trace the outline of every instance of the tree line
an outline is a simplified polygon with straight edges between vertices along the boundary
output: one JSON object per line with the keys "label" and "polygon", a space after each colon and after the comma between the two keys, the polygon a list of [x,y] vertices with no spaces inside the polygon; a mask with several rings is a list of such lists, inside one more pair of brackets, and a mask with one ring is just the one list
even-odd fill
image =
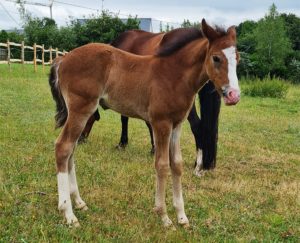
{"label": "tree line", "polygon": [[[238,49],[240,50],[241,59],[238,69],[238,76],[262,78],[266,76],[274,77],[278,77],[300,84],[300,18],[294,14],[279,13],[275,5],[273,4],[266,15],[258,21],[252,21],[248,20],[241,23],[237,26]],[[44,44],[46,48],[53,47],[57,47],[68,51],[79,46],[92,42],[96,42],[109,43],[113,40],[122,32],[127,30],[139,28],[139,20],[135,17],[129,17],[127,21],[123,21],[116,16],[104,11],[99,15],[93,15],[84,20],[76,19],[71,19],[67,25],[59,28],[54,20],[47,18],[34,18],[30,16],[24,17],[24,33],[12,32],[8,33],[3,30],[0,33],[0,42],[6,42],[8,38],[10,41],[19,42],[24,40],[27,45],[33,45],[33,43]],[[199,22],[192,22],[185,20],[181,27],[201,27]]]}

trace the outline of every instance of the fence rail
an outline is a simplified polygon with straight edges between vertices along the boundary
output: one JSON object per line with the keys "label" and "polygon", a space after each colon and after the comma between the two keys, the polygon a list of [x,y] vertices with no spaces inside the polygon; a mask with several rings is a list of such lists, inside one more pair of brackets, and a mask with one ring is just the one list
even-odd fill
{"label": "fence rail", "polygon": [[[0,47],[3,47],[7,49],[4,56],[6,60],[1,60],[0,58],[0,64],[8,64],[10,68],[11,63],[31,64],[35,65],[34,66],[35,73],[37,70],[37,64],[42,64],[43,70],[45,65],[49,65],[52,64],[53,60],[53,56],[54,54],[56,59],[59,55],[64,55],[69,52],[64,51],[66,50],[60,51],[59,52],[58,48],[54,48],[50,47],[49,49],[45,49],[43,45],[39,45],[35,43],[34,44],[33,46],[25,46],[24,42],[20,43],[16,43],[7,41],[7,43],[0,43]],[[20,48],[21,53],[20,57],[22,57],[20,59],[12,58],[11,57],[11,47],[15,47]],[[25,49],[33,51],[33,59],[31,60],[25,60]],[[41,50],[42,54],[40,60],[37,56],[37,50]],[[45,53],[49,53],[49,58],[48,62],[45,62]],[[1,48],[0,51],[5,49]]]}

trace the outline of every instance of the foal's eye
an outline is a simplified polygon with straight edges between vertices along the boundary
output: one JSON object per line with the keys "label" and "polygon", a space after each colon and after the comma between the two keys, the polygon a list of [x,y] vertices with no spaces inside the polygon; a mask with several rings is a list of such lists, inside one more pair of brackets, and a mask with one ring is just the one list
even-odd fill
{"label": "foal's eye", "polygon": [[221,62],[221,58],[218,56],[214,55],[213,57],[213,61],[216,63],[220,63]]}

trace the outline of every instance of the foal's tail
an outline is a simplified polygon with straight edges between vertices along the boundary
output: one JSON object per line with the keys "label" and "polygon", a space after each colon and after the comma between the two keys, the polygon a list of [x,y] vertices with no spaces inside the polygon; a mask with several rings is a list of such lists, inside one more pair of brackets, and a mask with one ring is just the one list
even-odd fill
{"label": "foal's tail", "polygon": [[56,61],[51,67],[50,73],[49,76],[49,84],[51,88],[51,92],[54,100],[55,100],[56,104],[56,110],[57,112],[55,116],[56,125],[55,128],[57,128],[62,127],[65,123],[67,119],[68,115],[68,113],[65,101],[61,93],[58,81],[58,76],[59,60],[58,62]]}
{"label": "foal's tail", "polygon": [[211,81],[210,81],[201,89],[200,94],[201,118],[202,125],[201,127],[202,131],[201,132],[202,136],[203,162],[203,170],[207,170],[215,168],[216,164],[217,147],[218,137],[218,121],[221,103],[221,98]]}

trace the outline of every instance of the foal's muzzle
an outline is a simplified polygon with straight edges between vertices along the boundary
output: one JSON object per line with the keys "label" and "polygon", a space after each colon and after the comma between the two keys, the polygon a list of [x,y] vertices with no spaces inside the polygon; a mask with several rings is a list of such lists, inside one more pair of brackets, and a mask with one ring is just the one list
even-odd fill
{"label": "foal's muzzle", "polygon": [[225,104],[228,105],[234,105],[238,103],[240,99],[240,90],[235,89],[229,86],[224,86],[226,87],[222,87],[222,92],[224,99]]}

